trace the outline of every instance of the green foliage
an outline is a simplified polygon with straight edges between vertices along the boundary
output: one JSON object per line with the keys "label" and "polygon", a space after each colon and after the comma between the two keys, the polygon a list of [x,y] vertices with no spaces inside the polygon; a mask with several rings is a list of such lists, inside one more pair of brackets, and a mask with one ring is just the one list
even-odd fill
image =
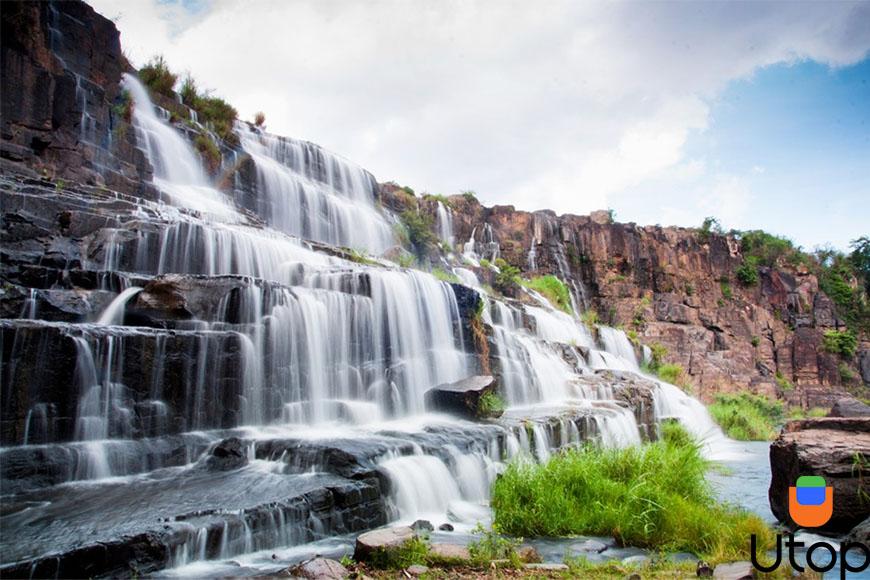
{"label": "green foliage", "polygon": [[194,109],[199,95],[195,79],[188,73],[182,81],[182,84],[179,93],[182,99],[182,103]]}
{"label": "green foliage", "polygon": [[479,260],[479,263],[482,268],[486,268],[488,269],[492,267],[491,262],[487,259],[483,258]]}
{"label": "green foliage", "polygon": [[685,371],[683,367],[680,364],[666,363],[660,365],[656,372],[659,378],[666,382],[679,386],[685,390],[690,392],[692,390]]}
{"label": "green foliage", "polygon": [[204,124],[210,125],[212,129],[221,139],[234,144],[238,143],[238,138],[233,131],[233,125],[238,116],[237,110],[221,98],[204,95],[199,95],[196,99],[194,107],[198,114],[199,121]]}
{"label": "green foliage", "polygon": [[220,150],[211,138],[204,134],[197,134],[194,140],[194,146],[201,155],[206,166],[211,173],[215,173],[220,168],[222,156]]}
{"label": "green foliage", "polygon": [[448,208],[453,208],[452,203],[447,196],[440,194],[429,194],[427,193],[423,195],[423,199],[429,201],[435,202],[439,202]]}
{"label": "green foliage", "polygon": [[663,425],[663,439],[645,446],[622,449],[604,449],[593,446],[567,450],[542,465],[525,462],[512,463],[494,485],[492,503],[498,528],[511,535],[532,536],[598,535],[613,536],[622,544],[671,551],[689,551],[711,559],[746,558],[749,546],[747,539],[752,532],[757,534],[764,549],[772,545],[772,533],[759,517],[717,503],[704,475],[709,465],[702,457],[699,448],[682,427],[674,423]]}
{"label": "green foliage", "polygon": [[471,190],[461,191],[461,195],[465,198],[466,201],[474,203],[479,203],[475,192]]}
{"label": "green foliage", "polygon": [[415,257],[411,254],[404,252],[397,257],[397,262],[400,267],[407,268],[411,268],[415,263]]}
{"label": "green foliage", "polygon": [[723,231],[719,222],[715,217],[707,216],[703,221],[701,226],[698,231],[699,240],[703,243],[709,242],[712,234],[722,235]]}
{"label": "green foliage", "polygon": [[589,579],[606,579],[629,578],[637,577],[646,579],[651,578],[690,578],[695,577],[697,563],[693,561],[674,562],[666,558],[656,558],[640,563],[622,563],[619,559],[600,562],[590,562],[585,556],[567,557],[564,562],[570,568],[566,577]]}
{"label": "green foliage", "polygon": [[372,260],[364,250],[359,250],[352,248],[347,248],[347,253],[346,257],[351,261],[359,264],[368,265],[375,265],[378,263],[376,261]]}
{"label": "green foliage", "polygon": [[685,292],[687,296],[693,296],[695,291],[694,285],[690,283],[686,283],[685,286]]}
{"label": "green foliage", "polygon": [[511,265],[501,258],[497,258],[495,264],[500,269],[495,278],[494,285],[497,290],[503,293],[511,292],[521,281],[519,269]]}
{"label": "green foliage", "polygon": [[599,324],[599,318],[597,312],[594,310],[590,309],[585,311],[581,315],[581,320],[588,328],[593,329]]}
{"label": "green foliage", "polygon": [[506,538],[500,534],[498,525],[494,523],[489,531],[485,529],[479,523],[472,532],[481,535],[480,539],[469,543],[468,549],[473,561],[479,564],[486,564],[494,560],[507,560],[515,568],[520,568],[522,564],[516,550],[522,539]]}
{"label": "green foliage", "polygon": [[395,570],[403,569],[416,564],[423,565],[427,563],[429,556],[429,547],[426,541],[417,535],[400,546],[388,549],[378,550],[371,554],[369,561],[374,568]]}
{"label": "green foliage", "polygon": [[788,410],[788,419],[793,420],[798,420],[808,418],[818,418],[827,416],[830,410],[822,407],[815,407],[805,410],[800,407],[790,407]]}
{"label": "green foliage", "polygon": [[849,383],[855,380],[858,377],[846,363],[841,361],[838,365],[838,370],[840,378],[842,383]]}
{"label": "green foliage", "polygon": [[451,272],[448,272],[440,267],[436,267],[431,272],[433,276],[439,280],[444,282],[455,283],[460,283],[460,279],[456,275]]}
{"label": "green foliage", "polygon": [[846,258],[841,254],[837,254],[830,258],[830,264],[823,266],[819,274],[819,284],[821,288],[831,299],[837,307],[837,312],[846,322],[848,326],[858,332],[870,332],[870,306],[864,289],[868,283],[866,276],[862,287],[858,282],[859,274],[851,260],[856,258],[860,265],[863,259],[859,253],[857,259],[854,252],[852,258]]}
{"label": "green foliage", "polygon": [[501,415],[506,408],[506,405],[502,398],[497,394],[493,392],[484,392],[481,396],[478,402],[477,415],[482,418],[487,417],[496,417]]}
{"label": "green foliage", "polygon": [[525,282],[525,286],[538,292],[545,296],[552,305],[561,310],[569,314],[573,313],[569,289],[565,283],[555,276],[550,275],[535,277],[530,280]]}
{"label": "green foliage", "polygon": [[716,400],[709,408],[711,415],[730,437],[740,440],[772,440],[776,435],[776,426],[783,421],[783,407],[780,401],[771,401],[765,397],[744,392],[736,395],[728,394],[717,395]]}
{"label": "green foliage", "polygon": [[779,387],[783,391],[790,391],[794,390],[794,385],[778,370],[775,375],[775,379]]}
{"label": "green foliage", "polygon": [[745,257],[755,259],[758,265],[774,267],[779,263],[784,261],[795,265],[803,260],[800,249],[795,247],[789,239],[759,230],[739,232],[741,246],[741,250]]}
{"label": "green foliage", "polygon": [[760,337],[756,336],[752,336],[751,341],[752,346],[757,348],[760,344]]}
{"label": "green foliage", "polygon": [[745,286],[753,286],[757,284],[759,280],[758,267],[758,258],[754,256],[747,256],[735,272],[736,277],[741,284]]}
{"label": "green foliage", "polygon": [[850,255],[849,259],[858,277],[863,278],[865,292],[870,295],[870,237],[864,236],[850,242],[850,246],[853,250]]}
{"label": "green foliage", "polygon": [[430,215],[421,213],[417,211],[408,209],[402,212],[399,217],[406,232],[408,240],[411,245],[414,252],[420,257],[424,256],[437,240],[433,230],[433,219]]}
{"label": "green foliage", "polygon": [[173,88],[177,80],[177,76],[171,72],[162,55],[155,55],[148,63],[139,70],[138,75],[141,81],[154,92],[158,93],[171,98],[173,95]]}
{"label": "green foliage", "polygon": [[651,359],[649,365],[653,371],[657,371],[659,367],[663,364],[664,359],[668,353],[667,347],[662,344],[657,342],[653,342],[647,346],[649,346],[651,353]]}
{"label": "green foliage", "polygon": [[608,214],[608,223],[611,224],[615,223],[616,217],[616,212],[613,208],[608,208],[607,212]]}
{"label": "green foliage", "polygon": [[723,278],[720,282],[720,289],[724,299],[728,300],[732,299],[733,295],[732,289],[730,284],[727,279]]}
{"label": "green foliage", "polygon": [[627,337],[633,345],[638,346],[640,343],[638,334],[636,330],[630,329],[625,332]]}
{"label": "green foliage", "polygon": [[854,357],[857,347],[857,339],[851,331],[847,330],[843,331],[829,330],[824,333],[823,340],[823,346],[826,351],[833,354],[838,354],[844,357],[849,358]]}
{"label": "green foliage", "polygon": [[124,89],[120,93],[112,109],[113,114],[127,123],[131,123],[134,105],[132,98],[128,90]]}

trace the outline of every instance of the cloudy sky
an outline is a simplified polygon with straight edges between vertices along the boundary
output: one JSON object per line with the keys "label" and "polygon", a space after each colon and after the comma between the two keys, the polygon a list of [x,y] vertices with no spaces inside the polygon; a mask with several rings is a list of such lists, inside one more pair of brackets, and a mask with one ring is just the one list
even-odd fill
{"label": "cloudy sky", "polygon": [[577,213],[612,207],[620,221],[694,226],[713,214],[728,228],[761,228],[788,236],[808,249],[828,242],[844,250],[851,239],[870,233],[870,3],[563,2],[424,0],[274,0],[88,0],[102,14],[117,21],[126,53],[137,66],[160,52],[179,73],[185,71],[235,105],[244,119],[264,110],[269,131],[314,141],[365,166],[381,181],[394,180],[420,191],[449,194],[473,189],[484,203]]}

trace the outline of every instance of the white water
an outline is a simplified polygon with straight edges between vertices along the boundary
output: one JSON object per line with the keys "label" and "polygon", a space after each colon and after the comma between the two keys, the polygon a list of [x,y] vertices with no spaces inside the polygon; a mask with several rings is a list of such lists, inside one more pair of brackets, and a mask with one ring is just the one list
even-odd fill
{"label": "white water", "polygon": [[116,296],[99,317],[97,323],[105,325],[117,325],[122,324],[125,310],[127,303],[136,295],[143,290],[142,288],[133,286],[124,290]]}
{"label": "white water", "polygon": [[452,249],[454,243],[453,228],[453,221],[452,210],[445,206],[444,202],[438,201],[437,204],[437,225],[439,233],[439,237],[442,242]]}

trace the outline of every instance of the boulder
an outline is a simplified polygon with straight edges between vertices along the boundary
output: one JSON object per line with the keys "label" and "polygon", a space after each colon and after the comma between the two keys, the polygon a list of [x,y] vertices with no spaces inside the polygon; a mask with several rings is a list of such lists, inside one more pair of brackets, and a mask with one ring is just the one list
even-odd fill
{"label": "boulder", "polygon": [[495,380],[493,376],[487,375],[480,375],[471,377],[452,383],[443,384],[428,390],[425,394],[426,407],[432,410],[445,412],[471,419],[477,418],[481,415],[480,402],[481,398],[484,394],[495,390]]}
{"label": "boulder", "polygon": [[429,572],[429,568],[427,566],[415,564],[416,565],[409,566],[405,571],[412,576],[420,576]]}
{"label": "boulder", "polygon": [[870,504],[861,497],[869,491],[855,466],[856,453],[870,456],[870,418],[821,418],[789,422],[770,448],[770,460],[772,476],[769,492],[769,499],[772,511],[779,520],[795,527],[789,516],[789,487],[794,485],[798,477],[804,475],[816,475],[824,477],[828,486],[833,488],[833,513],[831,519],[817,530],[824,533],[847,533],[870,515]]}
{"label": "boulder", "polygon": [[228,471],[238,469],[248,464],[246,451],[241,440],[235,436],[221,441],[211,452],[206,461],[207,468],[212,471]]}
{"label": "boulder", "polygon": [[415,533],[409,526],[398,526],[396,527],[380,529],[365,533],[358,537],[355,544],[354,559],[359,562],[369,561],[374,554],[387,552],[393,549],[398,548],[415,538]]}
{"label": "boulder", "polygon": [[828,415],[830,417],[870,417],[870,407],[857,399],[853,397],[844,397],[836,401]]}
{"label": "boulder", "polygon": [[454,531],[454,527],[452,524],[448,523],[442,523],[438,528],[439,531],[443,531],[450,532]]}
{"label": "boulder", "polygon": [[728,563],[717,565],[713,574],[713,579],[728,580],[750,580],[755,577],[755,570],[750,562],[741,561],[739,562]]}
{"label": "boulder", "polygon": [[517,555],[522,562],[529,563],[539,563],[543,561],[543,559],[540,554],[534,546],[524,545],[517,548]]}
{"label": "boulder", "polygon": [[852,542],[859,542],[870,546],[870,517],[869,517],[853,528],[847,536],[846,540]]}
{"label": "boulder", "polygon": [[417,533],[424,532],[428,533],[433,531],[434,529],[433,525],[429,521],[420,519],[422,520],[416,520],[410,527]]}
{"label": "boulder", "polygon": [[337,580],[349,577],[349,571],[340,563],[334,560],[320,557],[316,557],[286,570],[285,575],[301,578],[324,580]]}

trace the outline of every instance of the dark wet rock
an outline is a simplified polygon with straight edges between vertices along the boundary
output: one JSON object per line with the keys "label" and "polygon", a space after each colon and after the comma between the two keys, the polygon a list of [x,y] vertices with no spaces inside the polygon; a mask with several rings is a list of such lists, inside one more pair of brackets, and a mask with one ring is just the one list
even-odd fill
{"label": "dark wet rock", "polygon": [[495,389],[495,378],[488,375],[470,377],[453,383],[443,384],[426,391],[425,398],[427,408],[438,411],[446,412],[467,418],[476,418],[480,416],[480,401],[484,393],[491,392]]}
{"label": "dark wet rock", "polygon": [[699,577],[713,577],[714,569],[711,565],[704,561],[699,561],[696,567],[696,575]]}
{"label": "dark wet rock", "polygon": [[868,490],[864,479],[855,467],[856,454],[870,455],[870,418],[822,418],[789,422],[770,448],[770,460],[772,476],[769,492],[769,499],[772,511],[779,520],[794,525],[788,514],[789,487],[794,485],[800,475],[818,475],[824,477],[828,486],[834,489],[833,514],[829,522],[817,529],[829,533],[846,533],[870,515],[870,504],[863,499]]}
{"label": "dark wet rock", "polygon": [[248,464],[248,459],[245,447],[243,443],[239,438],[233,437],[222,441],[213,448],[209,456],[206,460],[206,465],[209,470],[220,471],[225,471],[238,469]]}
{"label": "dark wet rock", "polygon": [[739,562],[726,563],[717,565],[713,573],[713,578],[720,580],[750,580],[756,577],[755,569],[750,562],[743,561]]}
{"label": "dark wet rock", "polygon": [[365,533],[359,536],[356,540],[354,554],[353,558],[359,562],[364,562],[368,561],[377,554],[389,552],[389,551],[400,547],[411,540],[416,536],[414,530],[407,526],[399,526],[388,528],[380,529]]}
{"label": "dark wet rock", "polygon": [[827,416],[831,417],[870,417],[870,406],[853,397],[838,399]]}
{"label": "dark wet rock", "polygon": [[434,531],[434,527],[429,521],[425,520],[416,520],[412,525],[411,523],[411,528],[417,533],[426,533]]}
{"label": "dark wet rock", "polygon": [[439,531],[451,532],[454,531],[454,527],[452,524],[448,523],[442,523],[438,528]]}
{"label": "dark wet rock", "polygon": [[340,562],[326,558],[318,557],[299,564],[286,570],[282,575],[301,578],[331,580],[340,580],[349,576],[349,572]]}
{"label": "dark wet rock", "polygon": [[869,517],[853,528],[849,533],[847,537],[847,541],[864,543],[866,545],[870,545],[870,517]]}

